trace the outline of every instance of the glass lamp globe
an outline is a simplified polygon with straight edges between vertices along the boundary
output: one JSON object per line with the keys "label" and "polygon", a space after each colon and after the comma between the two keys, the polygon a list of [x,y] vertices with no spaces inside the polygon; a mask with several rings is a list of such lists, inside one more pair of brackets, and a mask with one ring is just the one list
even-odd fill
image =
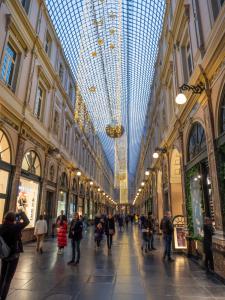
{"label": "glass lamp globe", "polygon": [[160,155],[156,152],[153,153],[153,158],[157,159],[159,156]]}
{"label": "glass lamp globe", "polygon": [[146,177],[147,176],[151,175],[150,174],[150,173],[147,169],[145,172]]}
{"label": "glass lamp globe", "polygon": [[179,93],[176,97],[175,102],[180,105],[185,104],[187,102],[187,98],[186,97],[183,93]]}

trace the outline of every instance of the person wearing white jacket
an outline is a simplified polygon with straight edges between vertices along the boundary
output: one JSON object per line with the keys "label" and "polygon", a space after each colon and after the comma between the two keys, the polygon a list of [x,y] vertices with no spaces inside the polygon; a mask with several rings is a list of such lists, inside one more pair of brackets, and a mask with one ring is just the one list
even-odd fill
{"label": "person wearing white jacket", "polygon": [[47,232],[47,223],[45,219],[44,221],[43,215],[40,215],[39,219],[36,223],[35,226],[34,235],[36,236],[37,240],[37,245],[36,250],[42,254],[43,252],[43,245],[44,237]]}

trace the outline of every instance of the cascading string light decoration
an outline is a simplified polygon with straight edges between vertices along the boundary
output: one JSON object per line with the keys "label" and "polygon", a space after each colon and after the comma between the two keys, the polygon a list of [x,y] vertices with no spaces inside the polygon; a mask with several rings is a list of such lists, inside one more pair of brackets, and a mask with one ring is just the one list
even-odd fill
{"label": "cascading string light decoration", "polygon": [[[55,28],[63,47],[64,52],[70,64],[82,97],[85,103],[95,129],[102,143],[103,147],[112,169],[115,167],[116,160],[118,160],[116,174],[123,162],[120,149],[127,149],[127,167],[129,171],[129,177],[133,178],[136,170],[144,124],[147,105],[151,94],[151,84],[153,79],[156,59],[158,51],[158,43],[161,31],[165,9],[165,0],[74,0],[45,0]],[[124,134],[115,141],[106,134],[106,126],[112,123],[113,118],[124,127]]]}

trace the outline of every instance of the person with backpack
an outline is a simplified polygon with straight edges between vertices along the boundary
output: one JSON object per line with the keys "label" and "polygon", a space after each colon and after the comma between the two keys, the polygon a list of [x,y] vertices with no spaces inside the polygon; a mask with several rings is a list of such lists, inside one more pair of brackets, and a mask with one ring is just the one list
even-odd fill
{"label": "person with backpack", "polygon": [[[79,217],[79,215],[76,211],[76,213],[74,213],[73,218],[70,225],[69,234],[69,238],[71,239],[72,253],[72,257],[71,261],[68,262],[68,265],[73,264],[77,265],[78,263],[79,265],[80,255],[80,243],[82,238],[83,224]],[[77,258],[76,255],[76,251],[77,253]]]}
{"label": "person with backpack", "polygon": [[163,258],[165,261],[166,257],[168,257],[168,261],[173,262],[174,260],[175,259],[171,258],[171,252],[172,240],[173,232],[174,230],[172,221],[171,212],[169,211],[167,211],[161,221],[160,228],[161,229],[163,233],[164,245],[164,253]]}
{"label": "person with backpack", "polygon": [[35,225],[34,234],[36,236],[37,242],[36,251],[41,253],[40,254],[44,253],[43,252],[43,243],[45,235],[47,232],[47,223],[43,216],[44,215],[40,215],[38,220]]}
{"label": "person with backpack", "polygon": [[[5,215],[2,226],[0,224],[0,257],[2,260],[1,266],[0,285],[0,299],[5,300],[7,296],[11,282],[16,271],[19,259],[20,253],[20,247],[19,245],[21,237],[21,231],[29,224],[29,220],[24,212],[21,212],[16,215],[14,212],[9,212]],[[16,217],[20,218],[20,222],[16,222]]]}

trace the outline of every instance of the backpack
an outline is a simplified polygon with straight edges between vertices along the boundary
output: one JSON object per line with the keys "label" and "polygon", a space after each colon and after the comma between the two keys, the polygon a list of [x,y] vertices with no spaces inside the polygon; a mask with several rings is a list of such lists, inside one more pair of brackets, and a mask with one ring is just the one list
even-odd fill
{"label": "backpack", "polygon": [[4,259],[8,257],[10,254],[10,249],[6,243],[5,243],[4,239],[0,236],[0,259]]}

